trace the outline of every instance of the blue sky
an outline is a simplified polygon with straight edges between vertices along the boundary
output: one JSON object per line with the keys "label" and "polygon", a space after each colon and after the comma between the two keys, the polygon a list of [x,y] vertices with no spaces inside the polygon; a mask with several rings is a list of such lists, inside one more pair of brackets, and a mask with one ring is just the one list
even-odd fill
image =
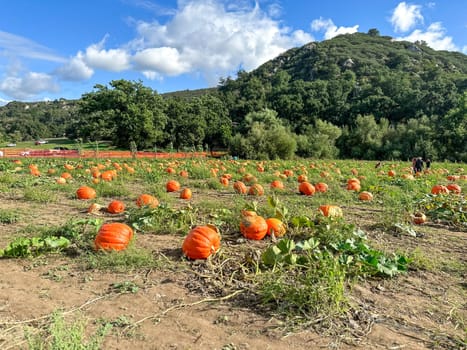
{"label": "blue sky", "polygon": [[91,92],[96,84],[108,85],[112,80],[122,79],[138,81],[160,93],[216,86],[221,77],[234,77],[239,69],[250,71],[290,48],[300,46],[312,41],[323,41],[342,33],[365,32],[376,27],[381,34],[410,41],[423,40],[434,49],[467,53],[467,2],[463,0],[448,0],[407,2],[387,0],[281,0],[177,0],[16,0],[0,2],[0,105],[13,101],[36,101],[80,98],[84,93]]}

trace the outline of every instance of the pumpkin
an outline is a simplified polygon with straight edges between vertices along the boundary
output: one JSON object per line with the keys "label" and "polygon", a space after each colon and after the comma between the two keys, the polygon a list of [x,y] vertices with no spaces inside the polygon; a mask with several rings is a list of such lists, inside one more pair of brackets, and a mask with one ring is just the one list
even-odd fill
{"label": "pumpkin", "polygon": [[67,182],[65,178],[61,177],[60,177],[56,179],[56,183],[59,184],[65,184]]}
{"label": "pumpkin", "polygon": [[437,194],[435,195],[442,194],[447,194],[449,193],[449,189],[446,186],[442,185],[436,185],[432,187],[431,192],[433,194]]}
{"label": "pumpkin", "polygon": [[217,252],[220,247],[220,240],[221,238],[218,231],[216,227],[209,225],[204,226],[198,226],[192,229],[185,238],[185,239],[182,245],[182,250],[185,256],[191,259],[206,259],[211,255]]}
{"label": "pumpkin", "polygon": [[327,192],[328,188],[328,185],[327,184],[323,182],[320,182],[315,185],[314,186],[317,192],[323,192],[321,193]]}
{"label": "pumpkin", "polygon": [[76,192],[77,198],[82,200],[93,199],[96,197],[96,192],[93,188],[86,186],[80,186]]}
{"label": "pumpkin", "polygon": [[189,175],[188,171],[184,170],[181,170],[179,174],[180,177],[187,178],[189,177]]}
{"label": "pumpkin", "polygon": [[240,224],[240,230],[244,237],[248,239],[255,240],[260,240],[264,238],[268,231],[268,225],[266,221],[263,217],[257,215],[257,213],[253,211],[249,211],[243,210],[242,212],[242,216]]}
{"label": "pumpkin", "polygon": [[298,189],[300,193],[301,194],[309,196],[314,194],[316,191],[315,187],[310,183],[306,181],[302,182],[301,182]]}
{"label": "pumpkin", "polygon": [[125,208],[125,204],[121,201],[117,200],[113,200],[115,201],[110,202],[107,208],[107,211],[112,214],[116,214],[124,212]]}
{"label": "pumpkin", "polygon": [[389,177],[394,177],[396,176],[396,172],[393,170],[389,170],[387,174]]}
{"label": "pumpkin", "polygon": [[456,194],[460,194],[462,190],[460,186],[459,185],[454,183],[451,183],[446,186],[449,191],[452,192]]}
{"label": "pumpkin", "polygon": [[226,177],[222,176],[219,180],[222,185],[226,187],[229,185],[229,179]]}
{"label": "pumpkin", "polygon": [[282,181],[280,180],[276,180],[272,181],[270,185],[271,189],[276,189],[280,190],[284,189],[284,185]]}
{"label": "pumpkin", "polygon": [[178,181],[174,180],[169,180],[166,184],[166,191],[169,192],[175,192],[179,190],[180,190],[180,183]]}
{"label": "pumpkin", "polygon": [[122,223],[114,222],[112,223],[106,223],[101,226],[95,238],[94,244],[96,250],[102,249],[103,250],[114,250],[118,251],[126,249],[133,235],[133,230],[127,225]]}
{"label": "pumpkin", "polygon": [[71,174],[67,172],[64,172],[59,176],[67,180],[70,179],[72,179],[72,175]]}
{"label": "pumpkin", "polygon": [[302,174],[298,176],[297,181],[301,183],[302,182],[308,181],[308,179],[307,175],[303,174]]}
{"label": "pumpkin", "polygon": [[191,189],[187,188],[185,188],[181,191],[180,196],[180,198],[183,199],[187,200],[191,199],[192,195],[192,193]]}
{"label": "pumpkin", "polygon": [[251,195],[260,196],[264,195],[264,189],[262,186],[262,185],[256,183],[256,184],[251,185],[249,189],[248,190],[248,195]]}
{"label": "pumpkin", "polygon": [[246,194],[248,190],[245,184],[241,181],[236,181],[235,183],[234,181],[233,187],[236,193],[241,194]]}
{"label": "pumpkin", "polygon": [[411,216],[411,220],[413,224],[419,225],[425,223],[427,219],[425,214],[421,212],[417,212],[412,215]]}
{"label": "pumpkin", "polygon": [[359,195],[358,198],[363,201],[369,201],[373,200],[373,194],[370,192],[366,191],[362,191]]}
{"label": "pumpkin", "polygon": [[136,200],[136,205],[139,207],[147,206],[153,208],[157,207],[159,204],[159,202],[157,198],[151,195],[147,194],[141,194]]}
{"label": "pumpkin", "polygon": [[343,216],[343,212],[341,208],[339,206],[333,205],[321,205],[319,208],[319,210],[322,214],[323,216],[330,217],[341,217]]}
{"label": "pumpkin", "polygon": [[276,237],[280,237],[285,235],[286,231],[286,227],[284,223],[279,219],[275,218],[267,218],[266,221],[268,227],[267,231],[267,235],[275,234],[273,235]]}
{"label": "pumpkin", "polygon": [[102,180],[107,181],[112,181],[116,176],[116,172],[113,171],[115,170],[107,170],[103,172],[102,172],[100,176]]}
{"label": "pumpkin", "polygon": [[361,187],[360,180],[356,178],[352,178],[347,181],[347,190],[356,191],[356,192],[360,191]]}

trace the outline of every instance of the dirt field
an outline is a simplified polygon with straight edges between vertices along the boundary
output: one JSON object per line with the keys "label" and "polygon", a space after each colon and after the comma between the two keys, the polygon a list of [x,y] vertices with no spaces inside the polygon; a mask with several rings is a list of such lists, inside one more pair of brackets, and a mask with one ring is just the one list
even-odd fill
{"label": "dirt field", "polygon": [[[347,294],[352,308],[342,319],[328,322],[326,327],[311,327],[295,330],[285,329],[281,320],[250,302],[248,292],[226,278],[212,278],[214,272],[224,271],[219,260],[188,262],[182,257],[181,248],[182,237],[170,235],[138,235],[136,245],[150,249],[159,263],[157,268],[121,274],[84,269],[78,260],[62,255],[48,255],[32,259],[0,259],[0,349],[27,349],[23,331],[36,332],[50,324],[53,311],[61,310],[67,319],[85,319],[91,334],[104,321],[113,325],[104,342],[104,349],[388,349],[466,349],[466,286],[467,233],[436,223],[428,223],[418,228],[416,237],[384,231],[375,222],[376,210],[345,208],[347,220],[354,222],[368,232],[377,246],[398,248],[409,251],[417,248],[422,253],[418,264],[429,268],[415,270],[397,278],[355,283]],[[11,196],[0,196],[0,209],[16,208],[26,215],[13,224],[0,224],[0,246],[4,246],[24,228],[33,223],[37,225],[58,225],[73,217],[86,217],[83,207],[66,198],[51,204],[30,203]],[[237,244],[238,237],[223,237],[224,250]],[[114,286],[126,283],[139,287],[136,292],[124,291]],[[263,243],[247,242],[253,247]]]}

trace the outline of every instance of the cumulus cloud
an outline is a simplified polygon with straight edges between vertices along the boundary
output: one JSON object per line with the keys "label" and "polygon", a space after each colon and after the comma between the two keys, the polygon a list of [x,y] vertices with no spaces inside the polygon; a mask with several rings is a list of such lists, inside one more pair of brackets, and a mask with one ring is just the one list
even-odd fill
{"label": "cumulus cloud", "polygon": [[246,70],[250,70],[275,57],[289,48],[313,41],[313,37],[303,31],[293,31],[288,28],[284,28],[260,9],[258,3],[252,8],[245,7],[241,2],[227,8],[217,1],[209,0],[198,1],[180,1],[178,11],[165,25],[158,22],[138,22],[137,27],[138,37],[127,46],[136,51],[132,60],[136,69],[141,69],[147,76],[149,72],[154,72],[153,76],[160,76],[187,73],[201,74],[212,84],[217,82],[220,76],[224,76],[241,67]]}
{"label": "cumulus cloud", "polygon": [[446,31],[440,22],[437,22],[430,24],[426,31],[418,30],[420,29],[414,30],[410,35],[403,37],[397,39],[400,40],[405,40],[413,42],[418,41],[423,41],[427,43],[432,49],[439,50],[458,51],[459,49],[453,42],[452,37],[446,35]]}
{"label": "cumulus cloud", "polygon": [[356,25],[352,27],[337,27],[331,19],[324,19],[320,17],[320,18],[312,21],[311,26],[312,31],[324,31],[324,39],[330,39],[338,35],[345,34],[351,34],[357,32],[359,25]]}
{"label": "cumulus cloud", "polygon": [[88,66],[84,61],[83,53],[79,53],[78,55],[72,58],[65,64],[57,69],[55,72],[62,80],[69,81],[80,81],[89,79],[93,74],[94,70]]}
{"label": "cumulus cloud", "polygon": [[33,97],[37,94],[43,92],[59,92],[59,85],[54,81],[53,77],[45,73],[29,72],[21,76],[10,76],[0,81],[0,92],[1,92],[15,99],[27,99]]}
{"label": "cumulus cloud", "polygon": [[88,66],[92,68],[105,70],[114,72],[118,72],[126,70],[130,67],[130,54],[124,49],[111,49],[107,50],[103,48],[104,44],[104,41],[100,42],[100,43],[89,46],[86,50],[84,54],[82,54],[83,60]]}
{"label": "cumulus cloud", "polygon": [[423,23],[424,18],[421,13],[421,5],[409,5],[404,2],[400,2],[394,10],[390,19],[390,21],[393,26],[395,32],[407,32],[419,23]]}

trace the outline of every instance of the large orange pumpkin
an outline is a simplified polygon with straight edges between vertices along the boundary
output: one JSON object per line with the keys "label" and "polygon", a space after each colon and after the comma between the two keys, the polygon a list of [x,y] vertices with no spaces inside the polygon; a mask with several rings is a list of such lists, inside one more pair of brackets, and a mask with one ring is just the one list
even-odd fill
{"label": "large orange pumpkin", "polygon": [[166,191],[169,192],[175,192],[179,190],[180,190],[180,183],[178,181],[174,180],[169,180],[166,184]]}
{"label": "large orange pumpkin", "polygon": [[93,188],[86,186],[80,186],[76,192],[77,198],[82,200],[93,199],[96,197],[96,192]]}
{"label": "large orange pumpkin", "polygon": [[299,189],[300,194],[306,195],[309,196],[313,195],[316,191],[315,187],[310,183],[306,181],[302,181],[304,182],[301,182],[298,189]]}
{"label": "large orange pumpkin", "polygon": [[275,237],[280,237],[286,234],[286,227],[284,223],[279,219],[275,218],[269,218],[265,220],[268,226],[267,232],[267,236],[268,235],[274,234]]}
{"label": "large orange pumpkin", "polygon": [[246,194],[248,190],[245,184],[241,181],[236,181],[235,183],[234,181],[233,187],[236,193],[241,194]]}
{"label": "large orange pumpkin", "polygon": [[314,185],[317,192],[323,192],[321,193],[327,192],[328,188],[328,185],[326,183],[322,182],[318,182],[318,183]]}
{"label": "large orange pumpkin", "polygon": [[122,201],[116,200],[114,200],[108,204],[107,211],[112,214],[116,214],[121,213],[125,211],[125,205]]}
{"label": "large orange pumpkin", "polygon": [[149,207],[154,208],[158,206],[159,204],[159,202],[157,198],[151,195],[147,194],[142,194],[136,199],[136,203],[138,207],[148,206]]}
{"label": "large orange pumpkin", "polygon": [[275,189],[280,190],[284,189],[284,185],[282,181],[280,180],[273,180],[270,185],[271,189]]}
{"label": "large orange pumpkin", "polygon": [[220,247],[220,240],[221,238],[216,227],[209,225],[204,226],[198,226],[194,228],[189,232],[184,241],[182,245],[182,250],[185,256],[191,259],[206,259],[211,255],[217,252]]}
{"label": "large orange pumpkin", "polygon": [[431,192],[433,194],[437,194],[435,195],[442,194],[447,194],[449,193],[449,189],[446,186],[442,185],[436,185],[432,187]]}
{"label": "large orange pumpkin", "polygon": [[102,249],[103,250],[114,250],[118,251],[126,249],[133,235],[133,230],[127,225],[122,223],[114,222],[112,223],[106,223],[102,225],[97,234],[94,242],[96,250]]}
{"label": "large orange pumpkin", "polygon": [[449,191],[452,192],[456,194],[460,194],[462,190],[460,186],[459,185],[454,183],[451,183],[446,186]]}
{"label": "large orange pumpkin", "polygon": [[257,215],[257,213],[253,211],[247,211],[242,211],[242,216],[240,224],[240,230],[244,237],[248,239],[255,240],[260,240],[264,238],[268,231],[268,225],[266,221],[263,217]]}

